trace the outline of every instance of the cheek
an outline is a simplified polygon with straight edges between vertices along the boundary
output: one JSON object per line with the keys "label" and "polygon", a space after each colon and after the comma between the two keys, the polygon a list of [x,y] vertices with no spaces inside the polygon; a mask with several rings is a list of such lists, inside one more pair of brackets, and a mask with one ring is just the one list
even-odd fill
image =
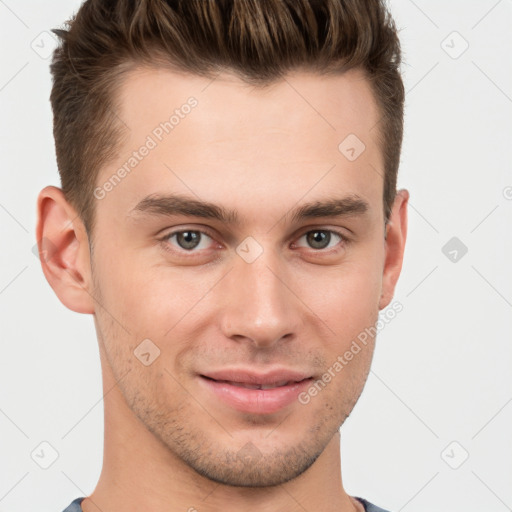
{"label": "cheek", "polygon": [[312,281],[311,276],[305,276],[300,282],[299,294],[303,300],[338,336],[345,340],[350,337],[358,334],[358,332],[377,320],[378,314],[378,306],[381,290],[382,275],[377,261],[364,262],[361,258],[360,262],[347,262],[336,268],[318,270]]}
{"label": "cheek", "polygon": [[[323,353],[325,364],[322,377],[324,384],[317,385],[315,389],[311,389],[312,395],[318,395],[316,405],[348,414],[359,398],[369,373],[375,345],[375,325],[379,317],[378,300],[380,296],[380,276],[378,272],[369,268],[364,269],[356,267],[340,272],[336,279],[330,279],[327,293],[317,295],[317,301],[314,310],[329,327],[329,331],[323,330],[324,335],[319,341],[319,350]],[[313,295],[309,299],[313,301]]]}
{"label": "cheek", "polygon": [[109,257],[102,259],[98,256],[99,266],[97,280],[100,286],[102,299],[105,307],[133,336],[146,338],[151,334],[162,337],[191,309],[203,293],[202,279],[194,279],[189,273],[163,265],[155,265],[148,261],[150,257],[121,258],[114,263],[109,263]]}

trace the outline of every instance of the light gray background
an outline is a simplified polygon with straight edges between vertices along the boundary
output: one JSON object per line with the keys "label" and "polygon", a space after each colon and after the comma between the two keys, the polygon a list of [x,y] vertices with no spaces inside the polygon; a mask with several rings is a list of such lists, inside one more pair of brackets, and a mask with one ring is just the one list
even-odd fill
{"label": "light gray background", "polygon": [[[435,511],[500,512],[512,509],[512,270],[512,0],[393,0],[390,7],[399,27],[404,53],[404,76],[407,93],[405,137],[398,186],[410,189],[409,230],[405,260],[395,299],[403,303],[403,311],[379,333],[372,370],[360,400],[342,429],[342,468],[345,490],[394,511]],[[29,1],[0,0],[0,34],[1,54],[0,87],[1,150],[0,225],[1,232],[0,301],[1,326],[0,389],[0,511],[17,512],[32,510],[61,511],[73,498],[91,493],[97,481],[102,464],[103,420],[100,363],[92,317],[68,311],[51,290],[34,255],[37,192],[47,184],[59,185],[51,127],[49,59],[45,59],[50,43],[46,31],[60,25],[79,6],[79,0]],[[45,440],[60,454],[48,469],[42,469],[30,455]],[[454,236],[469,249],[453,263],[441,249]]]}

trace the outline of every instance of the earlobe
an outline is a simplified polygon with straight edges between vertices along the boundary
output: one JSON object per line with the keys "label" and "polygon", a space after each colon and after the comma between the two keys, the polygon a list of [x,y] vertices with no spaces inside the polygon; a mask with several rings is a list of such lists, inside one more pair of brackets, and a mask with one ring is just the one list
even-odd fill
{"label": "earlobe", "polygon": [[94,301],[92,296],[89,248],[89,243],[86,231],[74,208],[67,201],[61,189],[53,186],[47,186],[39,194],[37,202],[37,218],[36,236],[42,270],[48,282],[61,302],[68,308],[76,312],[94,314]]}
{"label": "earlobe", "polygon": [[388,224],[386,228],[385,247],[385,259],[383,271],[382,288],[382,292],[379,304],[379,310],[383,309],[388,306],[393,297],[396,284],[400,274],[402,266],[407,234],[407,208],[409,197],[409,193],[406,189],[402,189],[397,192]]}

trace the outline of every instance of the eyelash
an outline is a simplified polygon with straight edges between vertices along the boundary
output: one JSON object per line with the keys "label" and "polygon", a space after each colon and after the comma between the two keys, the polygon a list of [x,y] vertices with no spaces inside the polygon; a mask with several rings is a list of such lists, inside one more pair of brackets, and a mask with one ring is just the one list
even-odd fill
{"label": "eyelash", "polygon": [[[198,254],[202,251],[193,249],[188,251],[182,248],[175,249],[170,247],[168,243],[173,236],[181,233],[188,232],[200,233],[201,235],[205,235],[213,240],[213,236],[206,231],[198,229],[181,229],[169,233],[159,239],[162,243],[165,250],[174,254],[179,253],[183,254],[183,253],[191,255]],[[315,253],[322,254],[330,254],[334,252],[338,252],[342,247],[344,247],[350,243],[350,239],[344,234],[336,230],[316,228],[304,232],[300,235],[299,239],[310,233],[317,231],[320,232],[327,232],[337,236],[342,240],[336,245],[340,248],[318,249],[310,248]]]}

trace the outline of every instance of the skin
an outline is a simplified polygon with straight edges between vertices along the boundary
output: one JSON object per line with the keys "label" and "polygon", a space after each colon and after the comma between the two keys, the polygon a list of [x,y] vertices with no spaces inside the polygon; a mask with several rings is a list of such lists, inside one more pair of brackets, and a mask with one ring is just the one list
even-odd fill
{"label": "skin", "polygon": [[[41,260],[45,277],[63,304],[74,311],[93,315],[99,343],[103,379],[105,425],[104,460],[100,479],[93,493],[82,502],[84,512],[159,510],[172,511],[356,511],[364,508],[342,488],[339,429],[353,409],[367,380],[375,345],[373,337],[319,394],[304,405],[296,401],[273,414],[244,414],[224,404],[200,384],[198,372],[236,366],[262,371],[277,366],[306,371],[319,379],[362,331],[376,323],[379,311],[390,304],[401,269],[406,238],[408,190],[398,190],[389,223],[385,226],[383,210],[383,162],[375,128],[380,116],[368,82],[358,69],[332,78],[299,71],[263,90],[248,86],[234,75],[224,72],[213,81],[164,69],[136,68],[120,89],[118,115],[129,128],[116,159],[103,167],[96,183],[103,184],[172,112],[193,95],[199,103],[113,190],[96,203],[97,218],[92,255],[89,238],[79,217],[57,186],[44,187],[38,198],[37,240],[45,238],[54,243],[53,257]],[[141,199],[151,194],[179,193],[236,210],[241,218],[239,226],[188,216],[149,216],[130,212]],[[302,203],[355,193],[370,204],[365,215],[319,218],[293,223],[289,212]],[[352,163],[338,149],[339,143],[352,132],[367,146],[364,152]],[[207,230],[198,248],[185,249],[176,236],[162,241],[163,236],[177,230]],[[334,233],[327,249],[312,245],[306,234],[317,229],[338,231],[350,239],[345,245]],[[147,367],[133,353],[143,339],[151,339],[161,354]],[[249,264],[235,250],[250,235],[264,251]]]}

